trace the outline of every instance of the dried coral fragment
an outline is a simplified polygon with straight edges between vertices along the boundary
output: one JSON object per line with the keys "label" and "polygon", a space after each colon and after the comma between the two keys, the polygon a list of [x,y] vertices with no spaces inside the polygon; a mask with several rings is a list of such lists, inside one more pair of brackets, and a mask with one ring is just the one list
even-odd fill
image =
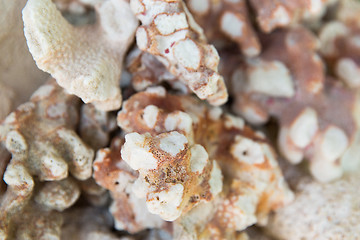
{"label": "dried coral fragment", "polygon": [[305,239],[303,240],[318,239],[360,239],[359,227],[360,213],[359,204],[358,189],[359,175],[356,173],[334,182],[330,183],[319,183],[307,178],[302,178],[296,189],[296,196],[294,202],[276,212],[271,218],[269,225],[265,228],[277,239],[284,240],[290,238],[296,240]]}
{"label": "dried coral fragment", "polygon": [[[356,117],[358,110],[358,101],[355,93],[345,88],[339,83],[329,77],[325,76],[323,63],[315,52],[318,46],[318,40],[304,28],[297,27],[290,29],[276,32],[264,37],[264,50],[259,59],[248,60],[235,70],[231,75],[236,102],[233,107],[235,111],[243,116],[249,121],[255,124],[263,124],[272,116],[279,120],[280,128],[278,140],[279,149],[284,157],[292,163],[298,163],[305,158],[310,160],[310,168],[314,176],[321,181],[329,181],[340,177],[345,169],[342,160],[348,150],[357,142],[355,136],[357,129]],[[356,158],[350,161],[357,162]]]}
{"label": "dried coral fragment", "polygon": [[[137,133],[131,133],[126,135],[125,142],[122,152],[123,159],[135,170],[139,170],[140,177],[137,181],[138,186],[146,197],[147,206],[150,212],[161,216],[164,220],[171,221],[175,220],[182,214],[191,209],[193,205],[200,201],[209,201],[221,191],[222,179],[221,171],[215,161],[209,161],[207,151],[199,144],[191,145],[183,134],[176,131],[167,133],[163,133],[154,137],[150,135],[141,135]],[[215,188],[211,187],[211,180],[221,185]],[[214,176],[213,172],[218,172]]]}
{"label": "dried coral fragment", "polygon": [[359,37],[360,35],[360,22],[357,14],[360,8],[360,4],[356,1],[350,1],[346,0],[339,3],[340,5],[338,9],[337,8],[336,20],[327,23],[323,25],[319,34],[319,37],[321,44],[320,52],[325,59],[329,67],[336,76],[345,82],[346,85],[351,88],[360,88],[360,63],[359,65],[360,57]]}
{"label": "dried coral fragment", "polygon": [[186,84],[200,99],[207,99],[212,105],[221,105],[227,101],[227,91],[223,79],[217,71],[219,59],[216,49],[212,46],[207,44],[201,28],[195,22],[184,4],[181,0],[173,1],[135,0],[131,0],[131,8],[142,23],[138,29],[136,34],[137,44],[140,49],[155,55],[158,60],[163,63],[170,72]]}
{"label": "dried coral fragment", "polygon": [[285,27],[298,22],[302,20],[318,18],[322,16],[325,12],[327,6],[335,1],[329,0],[318,0],[314,1],[306,0],[295,0],[291,1],[273,0],[250,0],[250,3],[254,9],[256,13],[256,17],[261,30],[268,33],[279,27]]}
{"label": "dried coral fragment", "polygon": [[138,177],[136,172],[131,169],[122,159],[120,152],[124,140],[119,138],[114,138],[111,145],[111,148],[100,149],[97,154],[94,164],[94,178],[98,184],[99,184],[110,191],[113,199],[113,201],[109,209],[114,218],[115,224],[115,228],[119,230],[125,230],[131,233],[135,233],[143,230],[147,228],[161,228],[165,226],[165,222],[159,217],[149,212],[146,207],[145,199],[138,199],[135,194],[134,189],[134,183]]}
{"label": "dried coral fragment", "polygon": [[209,41],[220,47],[226,44],[224,41],[224,36],[237,43],[243,54],[250,57],[257,56],[260,52],[260,43],[250,21],[247,7],[245,1],[211,0],[205,0],[201,1],[197,0],[187,0],[185,1],[196,21],[204,30],[205,34]]}
{"label": "dried coral fragment", "polygon": [[31,204],[25,208],[25,209],[22,213],[15,216],[13,227],[14,227],[12,235],[8,235],[1,239],[17,239],[21,240],[54,239],[60,239],[61,233],[61,226],[63,223],[63,219],[60,213],[54,211],[50,211],[40,205]]}
{"label": "dried coral fragment", "polygon": [[1,200],[0,214],[1,234],[6,237],[13,225],[13,217],[23,210],[33,193],[35,181],[60,181],[58,182],[44,183],[43,187],[38,188],[35,198],[36,202],[47,208],[61,210],[72,205],[79,196],[79,189],[74,180],[67,179],[69,171],[76,179],[84,180],[90,177],[93,157],[93,150],[86,146],[74,131],[78,118],[77,110],[79,104],[78,99],[74,96],[67,94],[52,80],[37,90],[33,95],[30,101],[20,106],[4,120],[0,126],[0,135],[1,143],[13,155],[4,173],[4,180],[7,185],[7,189]]}
{"label": "dried coral fragment", "polygon": [[60,86],[64,87],[67,91],[80,97],[86,103],[91,102],[98,108],[104,110],[111,110],[118,109],[121,104],[121,95],[119,87],[119,83],[123,58],[128,47],[132,42],[134,33],[137,26],[137,21],[131,12],[128,3],[124,1],[106,0],[96,7],[99,19],[98,24],[79,28],[70,25],[61,15],[54,4],[49,0],[29,0],[23,11],[24,29],[29,48],[39,68],[51,74],[56,79]]}
{"label": "dried coral fragment", "polygon": [[135,90],[138,91],[145,90],[147,87],[155,85],[161,82],[165,81],[170,84],[173,89],[177,89],[185,93],[191,92],[191,90],[184,84],[178,80],[175,76],[171,74],[161,62],[153,55],[147,52],[142,51],[136,48],[130,52],[127,58],[127,68],[132,75],[131,83]]}
{"label": "dried coral fragment", "polygon": [[[124,103],[124,109],[118,113],[118,123],[126,132],[136,132],[128,134],[123,150],[124,158],[133,169],[138,169],[140,176],[147,176],[139,181],[140,186],[147,187],[140,192],[148,192],[164,186],[169,186],[167,191],[158,199],[170,197],[175,200],[177,195],[171,195],[171,189],[179,188],[177,192],[185,191],[183,196],[192,195],[190,202],[192,210],[183,212],[177,222],[181,227],[176,236],[184,236],[195,239],[218,232],[218,236],[227,239],[248,226],[257,222],[265,223],[269,212],[286,203],[293,198],[285,183],[276,162],[274,153],[260,134],[255,133],[247,127],[242,119],[223,113],[219,107],[211,108],[191,97],[167,94],[164,88],[158,87],[134,95]],[[199,175],[195,178],[195,182],[202,178],[207,179],[208,186],[200,184],[206,191],[209,186],[212,196],[208,199],[204,196],[198,195],[201,191],[191,188],[177,186],[179,179],[172,180],[172,171],[179,172],[176,176],[191,180],[194,173],[187,170],[178,170],[178,165],[185,169],[189,168],[195,171],[204,171],[205,175]],[[205,178],[209,164],[206,159],[212,160],[213,166],[210,173],[210,178]],[[153,194],[149,195],[146,200],[154,201]],[[168,207],[165,200],[164,205],[159,211]],[[223,173],[224,183],[220,180]],[[162,166],[168,166],[164,172]],[[187,162],[191,153],[190,164]],[[218,163],[221,169],[215,167]],[[192,205],[192,201],[199,203]],[[163,193],[158,191],[159,195]]]}

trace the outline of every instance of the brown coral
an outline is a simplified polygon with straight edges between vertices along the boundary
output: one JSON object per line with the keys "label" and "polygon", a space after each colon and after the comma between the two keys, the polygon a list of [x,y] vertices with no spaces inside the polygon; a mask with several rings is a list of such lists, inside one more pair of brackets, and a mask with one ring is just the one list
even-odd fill
{"label": "brown coral", "polygon": [[321,45],[320,51],[323,57],[325,58],[330,70],[339,78],[344,81],[347,86],[351,88],[360,88],[360,48],[359,44],[360,40],[360,21],[358,15],[358,11],[360,8],[360,4],[355,1],[340,1],[340,6],[336,14],[336,19],[323,25],[319,34]]}
{"label": "brown coral", "polygon": [[181,0],[174,1],[136,0],[131,0],[130,4],[133,11],[142,23],[138,29],[136,34],[137,44],[140,49],[155,55],[158,60],[163,63],[170,72],[189,87],[200,99],[207,99],[212,105],[221,105],[227,101],[227,91],[223,79],[217,71],[219,57],[216,50],[212,45],[208,45],[202,30],[196,23],[184,4]]}
{"label": "brown coral", "polygon": [[[219,236],[228,237],[256,222],[265,223],[269,212],[291,200],[292,196],[286,186],[276,162],[274,153],[263,138],[261,134],[255,133],[245,125],[243,120],[227,114],[223,114],[221,108],[211,108],[191,97],[167,94],[164,88],[158,87],[134,95],[124,103],[124,109],[118,113],[118,123],[126,132],[137,132],[126,135],[126,141],[122,151],[124,160],[128,162],[132,168],[139,170],[141,178],[140,185],[148,188],[147,201],[156,201],[149,192],[159,188],[161,195],[161,186],[177,186],[177,182],[172,182],[171,171],[176,171],[177,162],[184,162],[183,167],[187,167],[189,149],[193,146],[203,149],[203,154],[196,154],[190,151],[191,166],[196,166],[204,170],[203,175],[198,175],[196,179],[206,178],[207,159],[215,160],[213,166],[218,162],[224,176],[224,187],[219,196],[214,198],[215,194],[209,199],[203,198],[196,189],[183,186],[182,202],[190,196],[190,202],[192,207],[199,205],[179,219],[181,228],[182,236],[193,237],[207,236],[217,231]],[[199,186],[205,191],[210,186],[210,194],[222,189],[221,171],[213,167],[209,179]],[[179,176],[191,180],[192,172],[183,170]],[[158,205],[159,213],[168,206],[164,200],[164,206]],[[168,139],[161,146],[161,139]],[[142,153],[143,158],[134,158]],[[153,174],[157,176],[154,182]],[[206,203],[211,198],[215,199]],[[163,171],[164,177],[160,176]],[[168,165],[166,169],[161,168]]]}
{"label": "brown coral", "polygon": [[210,42],[214,43],[216,47],[221,47],[227,43],[224,40],[224,36],[237,43],[243,54],[249,57],[255,56],[259,54],[261,49],[260,43],[253,27],[250,21],[250,17],[248,12],[248,8],[246,5],[246,1],[212,0],[185,0],[190,11],[193,15],[196,21],[204,30],[206,36]]}
{"label": "brown coral", "polygon": [[286,158],[293,163],[298,163],[305,157],[310,160],[310,168],[313,174],[318,180],[327,181],[340,177],[344,170],[344,159],[353,145],[357,144],[356,135],[357,128],[356,117],[358,110],[356,94],[345,88],[335,80],[325,76],[323,63],[315,51],[318,47],[318,41],[312,34],[302,27],[298,27],[275,32],[264,38],[264,51],[258,59],[248,61],[232,73],[233,87],[236,96],[235,111],[243,116],[249,121],[256,124],[266,123],[271,115],[279,120],[280,130],[278,141],[279,149]]}
{"label": "brown coral", "polygon": [[137,21],[131,12],[128,3],[123,0],[120,1],[110,0],[105,1],[96,7],[99,19],[97,24],[91,26],[79,27],[71,26],[61,15],[51,0],[29,0],[23,11],[24,29],[29,48],[39,68],[50,73],[57,81],[60,86],[64,87],[67,91],[80,97],[86,103],[91,102],[98,108],[102,110],[114,110],[119,108],[121,104],[121,93],[119,87],[119,83],[123,58],[128,47],[132,42],[134,33],[137,26]]}
{"label": "brown coral", "polygon": [[262,31],[268,33],[272,31],[276,28],[282,27],[286,27],[292,24],[299,22],[303,20],[312,19],[321,17],[325,12],[327,6],[337,1],[329,0],[295,0],[291,1],[275,0],[250,0],[250,3],[254,9],[256,16],[257,21]]}
{"label": "brown coral", "polygon": [[178,80],[175,76],[171,74],[161,62],[153,55],[147,52],[142,51],[135,47],[129,54],[127,58],[127,68],[132,75],[131,82],[133,87],[137,91],[145,90],[147,87],[156,85],[164,81],[170,84],[173,89],[177,89],[185,93],[190,93],[190,89],[184,84]]}
{"label": "brown coral", "polygon": [[97,154],[94,164],[94,178],[98,184],[99,184],[110,191],[113,199],[113,201],[110,207],[110,211],[115,220],[115,228],[119,230],[125,230],[131,233],[135,233],[143,230],[147,228],[161,228],[165,226],[165,222],[157,216],[152,214],[146,209],[145,200],[143,199],[138,199],[135,195],[132,189],[138,174],[130,168],[121,158],[120,150],[124,140],[120,138],[114,138],[112,142],[111,148],[100,149]]}

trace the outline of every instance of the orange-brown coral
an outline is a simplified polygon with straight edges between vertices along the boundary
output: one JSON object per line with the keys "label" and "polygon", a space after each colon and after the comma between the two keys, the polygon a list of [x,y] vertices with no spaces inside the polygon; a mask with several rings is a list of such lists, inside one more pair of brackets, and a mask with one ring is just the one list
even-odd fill
{"label": "orange-brown coral", "polygon": [[121,158],[120,150],[124,140],[120,138],[114,138],[111,145],[111,148],[100,149],[97,154],[94,164],[94,180],[103,187],[109,190],[113,199],[113,201],[109,209],[115,221],[115,228],[119,230],[125,230],[131,233],[135,233],[143,230],[147,228],[161,228],[165,226],[165,222],[157,216],[152,214],[146,209],[145,200],[143,199],[137,199],[132,190],[134,183],[138,176],[138,174],[129,167]]}
{"label": "orange-brown coral", "polygon": [[171,73],[189,87],[200,99],[207,99],[212,105],[220,105],[225,103],[228,97],[226,88],[223,79],[219,74],[217,70],[219,59],[216,49],[211,45],[207,44],[203,31],[196,23],[184,4],[181,0],[174,1],[136,0],[131,0],[130,4],[133,11],[140,20],[142,24],[138,29],[136,35],[137,44],[140,49],[155,55],[158,60],[164,64],[170,73]]}
{"label": "orange-brown coral", "polygon": [[[204,159],[214,160],[220,165],[224,180],[216,176],[222,174],[219,170],[211,172],[212,177],[208,181],[210,189],[221,189],[221,185],[224,184],[222,192],[210,202],[201,201],[201,196],[196,197],[199,191],[191,192],[191,188],[184,188],[183,196],[194,196],[189,199],[199,204],[191,204],[196,207],[187,214],[183,214],[178,221],[180,225],[180,235],[194,238],[202,236],[209,236],[215,232],[222,237],[230,237],[239,231],[256,222],[264,224],[270,211],[276,209],[292,199],[292,195],[287,188],[276,162],[274,152],[260,133],[254,133],[241,119],[228,114],[224,114],[220,108],[211,108],[191,97],[167,94],[164,88],[158,87],[134,95],[124,103],[124,109],[118,113],[118,123],[126,132],[137,132],[126,135],[127,138],[123,150],[128,155],[126,160],[132,168],[140,170],[140,176],[146,176],[140,183],[151,190],[166,185],[166,179],[171,180],[171,175],[166,172],[176,170],[177,163],[172,161],[182,162],[187,159],[188,151],[183,150],[190,146],[197,145],[204,150],[204,154],[195,154],[190,157],[195,166],[199,165],[206,166]],[[162,148],[157,141],[169,137],[169,135],[177,135],[170,141],[164,141]],[[143,154],[142,163],[135,162],[130,158]],[[172,162],[165,171],[157,166],[166,166],[168,159]],[[178,176],[186,176],[190,179],[191,174],[184,171]],[[153,173],[157,175],[156,182],[149,179]],[[167,155],[183,153],[172,159]],[[154,201],[151,194],[146,199]],[[180,146],[187,140],[186,146]],[[199,185],[206,189],[206,185]],[[206,158],[201,157],[206,154]],[[166,174],[161,177],[161,173]]]}

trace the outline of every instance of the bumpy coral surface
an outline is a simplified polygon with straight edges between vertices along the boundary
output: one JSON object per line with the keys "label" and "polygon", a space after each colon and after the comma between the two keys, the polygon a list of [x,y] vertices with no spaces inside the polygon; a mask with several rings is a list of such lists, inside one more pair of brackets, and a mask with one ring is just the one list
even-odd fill
{"label": "bumpy coral surface", "polygon": [[262,31],[267,32],[271,32],[276,28],[289,26],[302,20],[306,20],[320,18],[325,12],[327,5],[332,4],[337,0],[317,0],[313,1],[309,0],[295,0],[291,1],[275,0],[250,0],[250,3],[254,9],[256,13],[256,19]]}
{"label": "bumpy coral surface", "polygon": [[185,5],[181,0],[174,1],[136,0],[131,0],[130,3],[132,9],[142,24],[138,29],[136,33],[136,39],[138,47],[142,50],[155,55],[157,59],[165,65],[169,72],[176,76],[192,90],[200,99],[207,99],[212,105],[220,105],[225,103],[228,97],[226,87],[222,78],[217,71],[219,61],[219,57],[215,48],[211,45],[207,44],[203,31],[195,21]]}
{"label": "bumpy coral surface", "polygon": [[[261,133],[254,133],[241,119],[228,114],[224,114],[219,107],[210,107],[189,96],[173,95],[166,93],[165,89],[157,87],[134,95],[124,103],[124,109],[118,113],[118,123],[126,132],[134,132],[126,135],[122,155],[123,159],[135,170],[139,170],[139,178],[136,183],[143,193],[142,197],[146,197],[148,209],[158,214],[166,220],[174,220],[182,216],[178,221],[181,227],[179,239],[186,236],[195,239],[200,236],[205,237],[215,233],[220,237],[231,237],[239,231],[257,222],[265,224],[269,212],[286,203],[292,199],[292,193],[288,190],[277,164],[273,150],[266,142]],[[196,208],[185,214],[197,205]]]}
{"label": "bumpy coral surface", "polygon": [[95,6],[99,18],[97,24],[83,27],[75,27],[69,24],[63,17],[51,0],[29,0],[23,11],[24,29],[29,49],[33,56],[39,68],[51,74],[57,81],[60,86],[64,87],[67,91],[80,97],[85,102],[91,102],[98,108],[104,110],[114,110],[120,108],[121,102],[121,93],[119,87],[119,83],[121,72],[121,68],[124,55],[132,41],[138,23],[135,17],[130,10],[129,4],[124,0],[119,1],[113,0],[104,1]]}
{"label": "bumpy coral surface", "polygon": [[165,222],[159,217],[149,212],[146,207],[145,200],[137,198],[133,190],[138,174],[134,171],[122,160],[120,150],[124,141],[122,138],[114,138],[112,142],[111,148],[100,149],[97,153],[94,165],[94,177],[97,183],[110,191],[112,196],[113,200],[109,210],[114,218],[115,224],[115,228],[119,230],[125,230],[131,233],[135,233],[148,228],[160,228],[165,226]]}
{"label": "bumpy coral surface", "polygon": [[[360,168],[360,2],[356,0],[35,0],[0,0],[0,177],[0,239],[39,240],[107,240],[191,240],[310,239],[359,239],[359,203],[356,190]],[[54,78],[34,92],[48,72]],[[275,149],[283,156],[278,159]]]}
{"label": "bumpy coral surface", "polygon": [[358,186],[359,178],[358,174],[354,174],[332,183],[319,183],[307,178],[302,179],[298,185],[296,191],[296,197],[294,202],[282,209],[276,212],[269,222],[267,229],[272,235],[278,239],[310,240],[311,239],[360,239],[359,227],[360,213],[358,191]]}
{"label": "bumpy coral surface", "polygon": [[[66,93],[52,80],[37,90],[32,96],[30,101],[20,106],[4,120],[0,127],[0,135],[1,143],[12,156],[10,161],[5,170],[3,179],[7,185],[7,189],[1,199],[0,224],[0,236],[6,239],[6,235],[11,240],[10,234],[20,234],[19,232],[25,229],[17,228],[19,224],[25,224],[26,218],[22,219],[17,217],[30,200],[41,206],[50,214],[51,209],[61,211],[73,204],[79,196],[80,190],[74,179],[69,176],[69,171],[75,179],[84,180],[91,176],[91,169],[94,152],[84,144],[74,131],[78,119],[77,110],[79,103],[75,97]],[[28,216],[31,218],[32,209]],[[5,157],[0,161],[6,161]]]}
{"label": "bumpy coral surface", "polygon": [[325,24],[322,28],[319,34],[319,38],[321,42],[321,46],[320,51],[322,55],[326,60],[328,64],[336,76],[345,82],[345,84],[351,88],[360,88],[360,68],[359,64],[360,48],[359,44],[360,22],[358,15],[356,14],[360,8],[360,3],[355,1],[342,1],[336,13],[336,19]]}
{"label": "bumpy coral surface", "polygon": [[258,55],[261,49],[260,43],[249,18],[248,9],[246,1],[212,0],[185,0],[190,11],[194,16],[195,19],[204,30],[206,37],[218,47],[222,47],[227,44],[224,40],[224,36],[238,44],[243,54],[250,57]]}
{"label": "bumpy coral surface", "polygon": [[310,160],[310,168],[314,176],[321,181],[329,181],[340,177],[346,169],[343,165],[351,164],[356,166],[357,158],[350,159],[346,156],[358,142],[356,135],[358,128],[357,121],[358,109],[358,99],[355,92],[343,87],[341,83],[324,74],[324,64],[316,53],[318,42],[314,35],[301,26],[292,29],[279,31],[264,37],[264,50],[260,58],[247,60],[243,65],[233,72],[232,77],[234,92],[236,99],[234,110],[243,116],[249,121],[255,124],[264,124],[272,115],[278,119],[280,126],[278,144],[281,152],[291,163],[299,163],[304,157]]}

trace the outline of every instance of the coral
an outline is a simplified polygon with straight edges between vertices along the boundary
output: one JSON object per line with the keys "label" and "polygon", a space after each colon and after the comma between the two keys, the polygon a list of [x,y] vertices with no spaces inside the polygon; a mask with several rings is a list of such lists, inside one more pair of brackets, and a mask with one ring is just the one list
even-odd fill
{"label": "coral", "polygon": [[359,225],[360,214],[358,192],[359,174],[353,174],[331,183],[320,183],[305,177],[299,182],[296,191],[296,197],[294,202],[283,208],[278,210],[271,218],[269,225],[265,228],[277,239],[283,240],[291,238],[295,240],[326,239],[356,239],[360,238],[360,234],[358,229]]}
{"label": "coral", "polygon": [[279,27],[286,27],[290,25],[294,24],[300,21],[305,20],[320,18],[325,12],[326,8],[329,4],[333,4],[337,0],[318,0],[314,1],[306,0],[285,1],[279,0],[250,0],[250,3],[254,10],[256,14],[256,19],[262,31],[268,33]]}
{"label": "coral", "polygon": [[359,110],[357,97],[355,92],[343,87],[341,83],[324,74],[324,64],[316,53],[319,43],[315,37],[303,27],[295,27],[295,28],[279,31],[264,37],[264,50],[259,58],[247,60],[232,72],[232,86],[236,100],[233,107],[236,112],[243,116],[250,122],[256,124],[263,124],[272,116],[278,119],[280,130],[278,140],[279,150],[286,159],[293,163],[299,163],[304,157],[310,161],[310,169],[315,178],[321,181],[329,181],[340,177],[346,170],[344,166],[348,164],[356,165],[356,158],[350,159],[347,155],[355,154],[348,151],[353,151],[358,141],[356,135],[358,129],[356,116]]}
{"label": "coral", "polygon": [[[75,179],[84,180],[91,176],[91,169],[94,152],[84,144],[74,131],[78,118],[77,110],[80,105],[77,98],[64,92],[53,79],[36,91],[32,96],[29,102],[25,103],[20,106],[4,120],[0,126],[0,137],[1,143],[12,156],[5,170],[3,179],[7,186],[6,191],[2,197],[0,211],[0,235],[4,238],[12,233],[13,229],[24,220],[16,220],[16,216],[21,215],[27,205],[36,204],[40,206],[50,214],[51,209],[60,211],[72,205],[80,195],[80,190],[75,180],[68,176],[68,171]],[[35,213],[35,218],[42,219],[41,213]],[[29,211],[29,218],[32,218],[33,209]],[[21,228],[15,234],[20,234]]]}
{"label": "coral", "polygon": [[196,23],[184,4],[181,0],[174,1],[136,0],[130,0],[131,8],[142,24],[137,30],[136,35],[137,46],[142,50],[156,56],[159,61],[164,64],[168,71],[180,80],[186,85],[201,99],[207,99],[212,105],[220,105],[225,103],[228,97],[226,87],[222,78],[217,71],[219,61],[219,57],[215,48],[211,45],[207,44],[203,31]]}
{"label": "coral", "polygon": [[131,81],[132,85],[136,91],[144,90],[148,87],[158,84],[164,81],[170,84],[173,89],[177,89],[185,93],[191,93],[190,89],[184,84],[178,80],[175,76],[168,72],[166,68],[155,56],[148,53],[135,48],[129,54],[127,58],[127,68],[132,75]]}
{"label": "coral", "polygon": [[[136,182],[141,188],[142,197],[146,197],[149,211],[157,210],[162,218],[173,220],[181,215],[177,221],[181,227],[175,237],[190,237],[195,239],[201,236],[208,236],[215,232],[222,237],[229,237],[257,222],[265,225],[269,212],[292,200],[292,194],[288,189],[276,162],[274,153],[261,134],[253,132],[241,119],[225,113],[218,107],[209,107],[192,97],[167,94],[164,88],[156,87],[134,95],[124,103],[123,108],[118,115],[118,125],[127,132],[133,132],[126,135],[122,155],[123,159],[135,170],[139,170],[139,178]],[[189,186],[187,181],[195,183],[202,179],[206,180],[196,186]],[[174,178],[172,172],[177,172],[181,179]],[[178,188],[177,193],[182,192],[181,197],[171,191]],[[211,170],[210,180],[207,176],[209,166]],[[216,167],[217,163],[221,167],[221,171]],[[193,168],[197,171],[194,178]],[[177,168],[180,162],[183,168]],[[200,195],[207,192],[208,196]],[[174,213],[169,218],[168,213]]]}
{"label": "coral", "polygon": [[61,231],[61,226],[63,223],[63,219],[60,213],[54,211],[50,211],[43,207],[35,204],[30,204],[19,214],[14,216],[13,225],[12,224],[14,234],[6,237],[0,233],[0,237],[3,239],[33,240],[40,240],[53,239],[55,240],[60,239]]}
{"label": "coral", "polygon": [[360,8],[360,4],[355,1],[341,1],[341,5],[337,11],[336,19],[323,25],[319,35],[321,46],[320,51],[323,57],[325,58],[330,70],[350,88],[360,88],[360,49],[359,45],[360,21],[356,14]]}
{"label": "coral", "polygon": [[120,150],[124,140],[120,138],[114,138],[111,145],[111,148],[100,149],[97,153],[94,165],[94,178],[97,183],[110,191],[113,201],[109,209],[115,221],[115,228],[119,230],[125,230],[131,233],[135,233],[143,230],[147,228],[161,228],[165,226],[165,222],[155,215],[150,213],[146,208],[145,201],[144,199],[138,199],[133,191],[134,184],[138,174],[129,167],[121,158]]}
{"label": "coral", "polygon": [[138,23],[136,19],[131,12],[128,3],[124,0],[119,1],[113,0],[103,1],[100,5],[96,5],[96,9],[99,19],[97,24],[81,27],[75,27],[69,24],[63,17],[51,0],[29,0],[23,11],[24,29],[25,34],[29,48],[39,68],[51,74],[57,81],[59,85],[63,87],[70,93],[77,95],[86,103],[91,102],[99,109],[108,111],[118,109],[121,105],[121,93],[119,87],[119,83],[123,58],[127,49],[133,40],[133,36]]}
{"label": "coral", "polygon": [[206,36],[210,42],[214,43],[217,48],[220,48],[227,45],[223,38],[227,38],[237,43],[243,54],[249,57],[255,56],[259,54],[261,49],[260,43],[253,27],[250,21],[248,10],[248,8],[245,1],[213,0],[186,0],[187,5],[195,20],[204,30]]}

